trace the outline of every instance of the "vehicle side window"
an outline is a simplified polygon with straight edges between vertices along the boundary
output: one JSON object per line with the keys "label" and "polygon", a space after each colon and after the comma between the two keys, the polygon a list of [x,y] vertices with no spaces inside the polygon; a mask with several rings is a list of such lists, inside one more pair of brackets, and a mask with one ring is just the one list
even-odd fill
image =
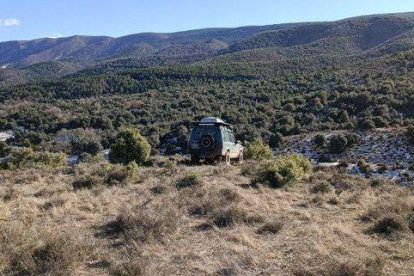
{"label": "vehicle side window", "polygon": [[229,136],[230,140],[229,138],[230,142],[235,143],[236,143],[236,140],[234,134],[231,132],[229,132]]}
{"label": "vehicle side window", "polygon": [[222,131],[223,135],[223,142],[228,142],[229,141],[229,137],[228,133],[226,129],[223,129],[223,133]]}

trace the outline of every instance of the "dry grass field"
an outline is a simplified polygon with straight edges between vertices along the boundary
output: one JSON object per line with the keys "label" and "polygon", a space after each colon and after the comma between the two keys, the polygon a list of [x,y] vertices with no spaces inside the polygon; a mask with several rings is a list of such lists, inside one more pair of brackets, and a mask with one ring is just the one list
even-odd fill
{"label": "dry grass field", "polygon": [[112,167],[104,162],[84,163],[72,168],[58,169],[23,169],[0,172],[0,274],[11,275],[304,275],[414,275],[414,189],[400,187],[385,181],[364,179],[347,175],[336,169],[315,171],[300,183],[276,189],[252,182],[258,163],[253,161],[237,166],[190,166],[166,159],[158,158],[151,167],[141,168],[130,174],[122,167]]}

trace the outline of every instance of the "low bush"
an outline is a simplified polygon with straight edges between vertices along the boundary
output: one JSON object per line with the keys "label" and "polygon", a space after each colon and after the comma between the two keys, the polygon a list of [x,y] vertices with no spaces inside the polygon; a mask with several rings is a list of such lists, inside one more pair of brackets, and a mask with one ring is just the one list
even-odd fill
{"label": "low bush", "polygon": [[72,183],[74,190],[89,189],[91,189],[100,185],[103,183],[101,178],[94,176],[87,176],[74,180]]}
{"label": "low bush", "polygon": [[229,188],[224,188],[219,191],[219,195],[224,198],[225,201],[230,202],[238,202],[241,200],[241,196],[234,190]]}
{"label": "low bush", "polygon": [[295,155],[290,155],[286,156],[280,157],[275,160],[270,162],[264,163],[262,168],[259,169],[258,176],[253,182],[261,182],[266,184],[274,188],[282,187],[288,184],[294,184],[300,181],[308,174],[312,171],[312,166],[310,160],[303,156]]}
{"label": "low bush", "polygon": [[166,237],[175,233],[178,227],[179,217],[178,210],[173,205],[167,204],[161,204],[148,208],[139,206],[134,210],[129,209],[122,211],[115,221],[110,223],[111,227],[116,230],[114,234],[120,234],[126,242],[131,241],[143,243],[147,241],[161,241]]}
{"label": "low bush", "polygon": [[343,135],[342,134],[338,134],[331,137],[330,140],[329,149],[330,153],[339,154],[344,152],[347,148],[348,142],[347,138]]}
{"label": "low bush", "polygon": [[358,134],[352,133],[348,133],[344,134],[340,134],[334,135],[330,138],[329,146],[329,149],[330,153],[339,154],[343,153],[344,152],[348,149],[356,145],[360,140],[360,138]]}
{"label": "low bush", "polygon": [[214,210],[213,211],[210,217],[210,218],[214,225],[215,225],[219,228],[225,228],[234,226],[237,223],[248,222],[248,218],[247,213],[243,210],[234,205],[231,206],[227,208],[222,208]]}
{"label": "low bush", "polygon": [[410,125],[407,129],[407,130],[406,134],[408,139],[410,143],[414,144],[414,125]]}
{"label": "low bush", "polygon": [[284,143],[284,139],[283,135],[278,132],[275,132],[277,133],[271,135],[269,139],[269,145],[273,148],[282,148],[285,142]]}
{"label": "low bush", "polygon": [[332,186],[328,182],[324,181],[316,183],[311,189],[311,192],[314,193],[328,193],[332,190]]}
{"label": "low bush", "polygon": [[383,259],[376,257],[378,258],[371,258],[364,260],[360,262],[335,262],[331,263],[326,266],[324,275],[335,276],[355,276],[359,275],[374,276],[379,276],[383,274],[384,263]]}
{"label": "low bush", "polygon": [[31,168],[35,167],[38,168],[58,168],[62,167],[66,165],[66,158],[65,154],[61,153],[40,152],[36,152],[29,148],[20,148],[14,149],[10,152],[10,158],[6,162],[2,163],[2,168],[5,169]]}
{"label": "low bush", "polygon": [[137,176],[139,168],[137,164],[134,162],[130,162],[127,166],[119,165],[113,165],[109,171],[105,179],[105,183],[110,186],[120,185],[122,184],[126,184],[127,180],[133,179],[133,178]]}
{"label": "low bush", "polygon": [[11,147],[9,146],[4,142],[0,142],[0,158],[1,158],[5,157],[9,155],[11,151]]}
{"label": "low bush", "polygon": [[177,189],[182,189],[191,187],[196,186],[200,186],[204,183],[203,182],[200,177],[200,176],[195,173],[192,173],[188,174],[179,180],[176,184]]}
{"label": "low bush", "polygon": [[282,229],[283,225],[282,223],[276,220],[272,221],[270,221],[266,222],[263,226],[258,229],[257,233],[260,234],[276,234]]}
{"label": "low bush", "polygon": [[106,185],[110,186],[121,185],[127,184],[127,182],[136,179],[139,173],[139,167],[135,162],[131,162],[131,163],[125,166],[120,164],[109,164],[105,163],[83,164],[78,165],[75,169],[75,175],[77,175],[75,181],[72,182],[72,185],[75,190],[84,189],[90,189],[96,187],[100,185]]}
{"label": "low bush", "polygon": [[321,148],[325,147],[326,143],[327,143],[327,139],[326,139],[325,135],[321,134],[317,134],[313,139],[313,143],[317,148]]}
{"label": "low bush", "polygon": [[376,221],[372,227],[371,230],[373,233],[380,234],[385,236],[389,236],[405,230],[406,229],[406,225],[404,220],[401,216],[395,215],[388,215]]}
{"label": "low bush", "polygon": [[355,133],[347,133],[345,136],[347,140],[347,147],[349,148],[354,146],[358,144],[359,143],[361,139],[359,135]]}
{"label": "low bush", "polygon": [[0,274],[5,275],[71,275],[76,274],[75,270],[84,263],[86,259],[92,256],[93,252],[93,246],[91,240],[82,237],[76,232],[55,231],[39,228],[21,228],[20,224],[15,225],[8,225],[8,227],[1,227],[0,244]]}
{"label": "low bush", "polygon": [[373,173],[373,169],[370,164],[366,162],[363,160],[359,160],[357,164],[361,172],[367,174],[365,175],[369,175]]}
{"label": "low bush", "polygon": [[245,148],[244,155],[247,159],[260,160],[269,160],[273,158],[273,152],[271,148],[267,145],[263,143],[263,141],[256,139],[255,141],[249,142]]}

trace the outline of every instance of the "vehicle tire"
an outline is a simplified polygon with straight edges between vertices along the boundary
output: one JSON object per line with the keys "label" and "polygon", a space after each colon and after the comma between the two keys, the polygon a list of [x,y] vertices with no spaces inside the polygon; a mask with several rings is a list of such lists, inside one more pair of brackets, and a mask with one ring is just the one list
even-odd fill
{"label": "vehicle tire", "polygon": [[227,151],[224,157],[224,161],[225,165],[229,166],[230,165],[231,165],[230,153],[228,152]]}
{"label": "vehicle tire", "polygon": [[195,155],[191,155],[191,164],[196,165],[198,165],[200,163],[200,159],[199,156]]}
{"label": "vehicle tire", "polygon": [[243,164],[244,160],[243,152],[240,152],[239,156],[238,157],[238,164]]}

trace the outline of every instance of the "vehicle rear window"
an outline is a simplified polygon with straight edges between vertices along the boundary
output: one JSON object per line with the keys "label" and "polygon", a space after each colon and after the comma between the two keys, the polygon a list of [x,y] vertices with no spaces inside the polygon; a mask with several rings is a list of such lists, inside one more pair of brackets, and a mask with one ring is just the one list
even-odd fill
{"label": "vehicle rear window", "polygon": [[201,137],[202,136],[206,135],[210,135],[216,139],[218,139],[219,138],[220,132],[219,128],[212,126],[201,126],[203,127],[197,126],[199,127],[194,127],[191,133],[191,138],[189,139],[193,142],[198,142],[198,141]]}

